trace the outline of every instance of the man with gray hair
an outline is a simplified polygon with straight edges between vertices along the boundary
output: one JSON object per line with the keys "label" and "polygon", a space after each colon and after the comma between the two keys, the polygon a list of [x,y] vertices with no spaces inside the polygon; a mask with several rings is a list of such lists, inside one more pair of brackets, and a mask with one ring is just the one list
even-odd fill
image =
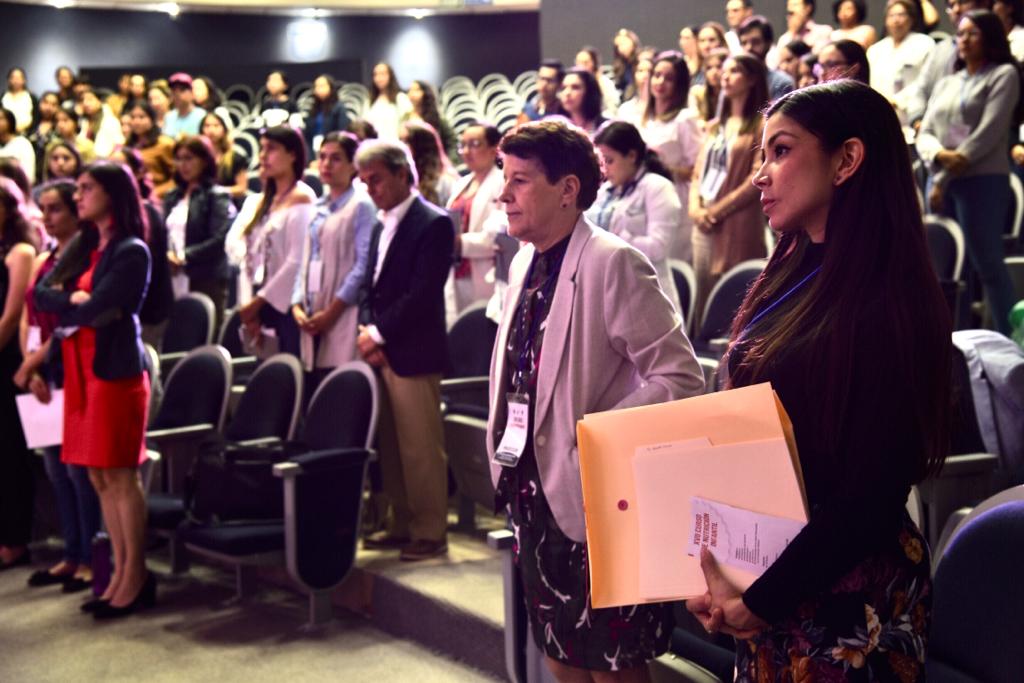
{"label": "man with gray hair", "polygon": [[357,344],[362,357],[376,369],[382,385],[381,417],[377,434],[384,492],[391,507],[387,529],[364,539],[364,548],[400,549],[400,559],[413,562],[447,553],[447,476],[440,410],[440,380],[448,361],[443,288],[453,259],[454,227],[446,212],[424,200],[416,190],[416,169],[406,148],[398,143],[370,139],[360,146],[355,159],[359,174],[379,212],[379,222],[371,238],[366,277],[360,298],[360,325]]}

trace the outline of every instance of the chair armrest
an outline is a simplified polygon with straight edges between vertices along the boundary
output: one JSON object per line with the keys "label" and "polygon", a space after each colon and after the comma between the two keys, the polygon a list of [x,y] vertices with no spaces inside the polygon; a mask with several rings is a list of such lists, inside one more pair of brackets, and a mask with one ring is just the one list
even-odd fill
{"label": "chair armrest", "polygon": [[441,393],[452,392],[457,392],[473,390],[486,389],[489,387],[489,377],[485,376],[477,376],[473,377],[443,379],[441,382]]}
{"label": "chair armrest", "polygon": [[249,373],[257,367],[259,360],[254,356],[231,357],[231,364],[233,371],[233,376],[245,371],[249,371]]}
{"label": "chair armrest", "polygon": [[514,533],[509,530],[498,530],[489,532],[487,536],[487,543],[490,548],[498,550],[511,550],[514,540]]}
{"label": "chair armrest", "polygon": [[302,472],[302,467],[296,463],[288,462],[278,463],[273,466],[273,473],[276,477],[288,480],[297,478]]}
{"label": "chair armrest", "polygon": [[707,347],[709,353],[715,356],[720,357],[728,350],[729,338],[725,337],[720,338],[714,338],[708,341]]}
{"label": "chair armrest", "polygon": [[938,477],[942,478],[970,476],[994,472],[998,465],[999,459],[995,454],[987,453],[971,453],[967,454],[950,455],[946,458]]}
{"label": "chair armrest", "polygon": [[230,442],[226,445],[229,449],[233,447],[244,448],[259,448],[284,449],[285,443],[283,440],[275,436],[271,436]]}
{"label": "chair armrest", "polygon": [[174,366],[184,358],[187,354],[187,352],[167,352],[159,355],[161,376],[165,378],[169,377],[170,373]]}
{"label": "chair armrest", "polygon": [[178,443],[188,441],[197,441],[207,437],[215,433],[215,426],[206,422],[201,424],[189,425],[181,427],[147,431],[144,438],[151,440],[161,445]]}

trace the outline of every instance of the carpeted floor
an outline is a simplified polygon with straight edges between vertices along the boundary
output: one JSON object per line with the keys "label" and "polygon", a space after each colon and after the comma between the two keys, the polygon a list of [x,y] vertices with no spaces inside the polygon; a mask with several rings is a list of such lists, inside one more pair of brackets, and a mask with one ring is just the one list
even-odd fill
{"label": "carpeted floor", "polygon": [[17,683],[84,681],[125,682],[194,681],[232,682],[279,681],[494,681],[486,674],[434,653],[418,645],[383,633],[361,618],[339,609],[332,624],[311,635],[301,631],[306,607],[301,596],[261,584],[259,598],[241,606],[222,606],[234,594],[229,575],[211,568],[194,567],[188,575],[170,578],[157,563],[150,564],[159,571],[158,607],[112,623],[98,623],[77,609],[83,595],[64,596],[55,588],[28,589],[24,584],[32,568],[17,568],[0,573],[0,682]]}

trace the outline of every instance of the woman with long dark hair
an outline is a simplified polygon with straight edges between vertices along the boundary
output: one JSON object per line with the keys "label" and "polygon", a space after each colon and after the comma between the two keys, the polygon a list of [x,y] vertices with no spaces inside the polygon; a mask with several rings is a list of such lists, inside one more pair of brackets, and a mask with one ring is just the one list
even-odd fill
{"label": "woman with long dark hair", "polygon": [[764,217],[757,199],[759,191],[750,183],[762,159],[758,150],[762,126],[761,110],[769,98],[766,69],[762,61],[748,54],[738,54],[725,59],[722,78],[723,104],[720,115],[710,123],[705,140],[697,159],[689,200],[689,213],[695,228],[692,233],[693,263],[696,279],[695,315],[700,315],[712,288],[721,275],[742,261],[765,256]]}
{"label": "woman with long dark hair", "polygon": [[816,74],[820,82],[845,78],[851,78],[870,85],[870,67],[865,49],[859,43],[852,40],[843,39],[827,43],[822,46],[818,54],[818,64],[816,68]]}
{"label": "woman with long dark hair", "polygon": [[668,260],[678,229],[682,208],[669,171],[654,151],[649,149],[634,125],[623,121],[612,121],[603,126],[594,138],[594,142],[602,158],[605,181],[599,188],[596,200],[584,215],[597,225],[620,237],[643,253],[650,260],[656,271],[659,284],[677,311],[681,311],[679,297],[668,266]]}
{"label": "woman with long dark hair", "polygon": [[216,183],[227,189],[234,199],[240,201],[248,195],[248,170],[250,159],[243,151],[234,147],[231,131],[230,117],[225,109],[218,108],[207,113],[201,124],[201,132],[211,143],[216,163]]}
{"label": "woman with long dark hair", "polygon": [[312,96],[309,106],[305,113],[305,122],[304,135],[307,146],[307,152],[311,155],[315,155],[319,148],[320,142],[328,133],[347,130],[350,120],[343,103],[339,101],[336,83],[330,75],[322,74],[313,81]]}
{"label": "woman with long dark hair", "polygon": [[15,374],[22,360],[19,341],[19,326],[36,250],[32,230],[22,211],[24,196],[16,184],[4,176],[0,181],[0,432],[3,436],[3,452],[0,458],[0,570],[29,563],[30,559],[28,548],[32,523],[33,493],[33,478],[30,453],[26,445],[15,400]]}
{"label": "woman with long dark hair", "polygon": [[721,370],[730,389],[770,381],[792,421],[809,510],[809,521],[759,579],[743,592],[726,579],[707,550],[701,559],[710,592],[687,603],[709,631],[724,631],[742,639],[737,648],[737,680],[923,680],[931,596],[928,545],[904,508],[911,486],[939,466],[949,451],[951,327],[948,311],[930,261],[908,153],[896,113],[883,96],[862,83],[844,80],[793,91],[768,108],[762,140],[764,162],[754,177],[770,226],[782,235],[764,271],[749,290],[733,323],[729,349]]}
{"label": "woman with long dark hair", "polygon": [[412,109],[412,105],[407,95],[401,91],[394,71],[388,63],[380,62],[375,65],[372,72],[372,79],[370,89],[370,99],[371,105],[364,118],[372,124],[381,139],[397,140],[399,135],[399,125],[401,121]]}
{"label": "woman with long dark hair", "polygon": [[211,144],[206,138],[199,136],[186,136],[175,143],[175,188],[166,194],[163,201],[163,216],[169,239],[167,255],[173,278],[183,286],[175,287],[179,294],[189,291],[205,293],[212,300],[215,310],[215,330],[219,330],[223,319],[227,296],[229,273],[224,245],[227,233],[236,214],[229,192],[216,185],[216,164]]}
{"label": "woman with long dark hair", "polygon": [[43,169],[43,180],[47,182],[60,179],[76,179],[83,165],[80,153],[75,145],[63,140],[54,143],[47,149]]}
{"label": "woman with long dark hair", "polygon": [[0,99],[0,106],[11,111],[15,115],[17,132],[26,136],[30,134],[36,122],[38,115],[36,98],[27,87],[27,80],[24,70],[19,67],[12,67],[7,74],[7,87]]}
{"label": "woman with long dark hair", "polygon": [[602,106],[602,93],[599,83],[592,73],[580,67],[574,67],[566,72],[558,95],[563,113],[571,122],[592,137],[599,127],[604,123],[605,119],[601,112]]}
{"label": "woman with long dark hair", "polygon": [[275,336],[280,350],[298,356],[300,352],[299,330],[291,312],[291,300],[295,278],[300,265],[305,232],[315,212],[316,194],[301,179],[306,166],[305,145],[301,135],[293,129],[281,126],[265,129],[260,135],[260,164],[264,187],[263,192],[248,198],[230,230],[226,246],[230,258],[242,267],[239,282],[240,317],[249,343],[261,347],[268,336]]}
{"label": "woman with long dark hair", "polygon": [[426,200],[440,207],[444,207],[450,198],[454,187],[459,178],[446,153],[437,131],[430,124],[409,121],[401,125],[400,140],[408,146],[416,166],[418,181],[417,188]]}
{"label": "woman with long dark hair", "polygon": [[[654,150],[670,172],[682,207],[688,205],[691,179],[703,136],[702,127],[696,113],[687,107],[690,83],[688,70],[683,54],[673,51],[659,53],[655,60],[650,80],[648,101],[639,129],[648,147]],[[687,213],[683,212],[671,256],[687,261],[692,259],[691,235],[692,224]]]}
{"label": "woman with long dark hair", "polygon": [[[28,586],[62,585],[64,593],[78,592],[92,586],[92,540],[100,525],[100,505],[85,466],[62,463],[60,445],[43,448],[43,461],[47,476],[52,485],[64,546],[61,560],[47,569],[38,570],[29,577]],[[43,404],[52,401],[51,386],[63,387],[63,368],[56,353],[53,361],[47,362],[58,321],[56,314],[39,312],[29,289],[22,321],[22,349],[24,359],[15,376],[15,384],[31,392]],[[43,185],[40,189],[38,202],[42,212],[45,229],[55,246],[39,255],[34,264],[33,285],[41,281],[52,270],[70,242],[78,234],[79,223],[74,196],[76,189],[75,180],[61,179]]]}
{"label": "woman with long dark hair", "polygon": [[1013,59],[1000,19],[990,11],[974,10],[963,15],[957,30],[958,69],[935,84],[917,139],[917,150],[931,170],[929,202],[932,211],[953,217],[963,229],[969,262],[980,278],[996,330],[1010,335],[1009,312],[1015,301],[1013,284],[1005,264],[1002,237],[1011,196],[1008,177],[1010,168],[1007,151],[1010,147],[1010,131],[1022,121],[1021,92],[1022,81],[1021,66]]}
{"label": "woman with long dark hair", "polygon": [[437,91],[431,84],[421,80],[414,80],[408,90],[407,95],[412,106],[412,110],[404,117],[403,121],[425,122],[434,128],[440,136],[445,153],[451,158],[458,158],[457,141],[454,132],[441,115],[439,108]]}
{"label": "woman with long dark hair", "polygon": [[163,135],[157,121],[157,114],[149,103],[135,100],[128,108],[131,132],[126,142],[127,146],[137,149],[141,154],[152,180],[156,197],[160,198],[174,186],[174,161],[173,154],[174,142],[170,137]]}
{"label": "woman with long dark hair", "polygon": [[63,462],[88,467],[91,481],[98,494],[113,551],[114,572],[105,593],[82,606],[99,620],[124,616],[155,603],[155,576],[146,569],[144,555],[145,507],[137,466],[145,457],[145,433],[150,387],[146,372],[138,316],[149,278],[150,258],[144,239],[146,228],[136,181],[125,165],[103,162],[88,167],[78,179],[77,202],[82,228],[54,269],[35,287],[34,294],[38,309],[57,314],[60,327],[78,328],[60,342],[65,369]]}

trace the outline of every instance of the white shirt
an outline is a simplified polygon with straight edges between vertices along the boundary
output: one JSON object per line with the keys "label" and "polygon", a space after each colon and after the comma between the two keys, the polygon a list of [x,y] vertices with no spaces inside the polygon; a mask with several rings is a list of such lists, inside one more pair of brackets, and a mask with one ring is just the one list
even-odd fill
{"label": "white shirt", "polygon": [[935,47],[935,41],[928,36],[920,33],[909,33],[900,45],[896,46],[892,38],[888,36],[870,47],[866,52],[869,61],[871,86],[888,99],[896,102],[900,109],[906,109],[906,103],[902,102],[898,94],[915,82],[926,60]]}
{"label": "white shirt", "polygon": [[23,90],[18,93],[14,93],[10,91],[5,92],[0,100],[4,108],[8,109],[14,114],[16,123],[17,130],[24,133],[30,128],[33,118],[33,102],[31,94],[27,90]]}
{"label": "white shirt", "polygon": [[[374,269],[373,281],[375,284],[379,276],[388,251],[397,231],[398,227],[413,203],[419,195],[417,190],[411,189],[409,197],[390,209],[378,211],[378,218],[383,226],[378,244],[377,258]],[[375,324],[367,326],[366,330],[370,337],[379,345],[383,345],[385,341]]]}
{"label": "white shirt", "polygon": [[1007,36],[1011,51],[1014,58],[1019,61],[1024,61],[1024,26],[1016,25],[1011,30]]}
{"label": "white shirt", "polygon": [[23,135],[14,135],[8,142],[0,147],[0,158],[14,158],[18,163],[28,178],[30,183],[35,183],[36,177],[36,158],[35,151],[31,143]]}

